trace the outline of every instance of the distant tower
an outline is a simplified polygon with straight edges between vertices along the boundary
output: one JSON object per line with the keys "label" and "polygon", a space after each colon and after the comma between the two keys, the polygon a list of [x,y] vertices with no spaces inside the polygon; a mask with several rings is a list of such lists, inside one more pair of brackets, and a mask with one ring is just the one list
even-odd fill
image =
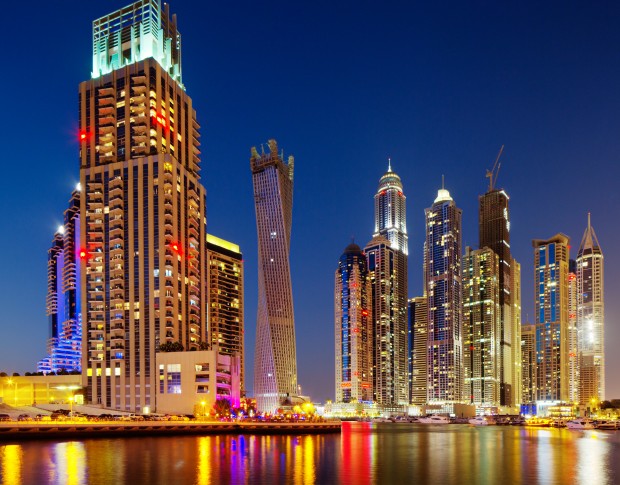
{"label": "distant tower", "polygon": [[558,234],[548,240],[533,240],[535,269],[535,302],[537,365],[536,400],[552,400],[568,401],[569,397],[568,332],[568,284],[569,238],[563,234]]}
{"label": "distant tower", "polygon": [[[373,387],[377,402],[384,404],[405,404],[409,403],[407,343],[407,306],[408,282],[407,278],[408,256],[408,238],[406,228],[406,199],[400,177],[392,171],[391,163],[388,163],[388,170],[381,178],[374,199],[375,219],[373,239],[366,247],[366,251],[373,289],[373,298],[374,352],[375,361],[373,375],[374,383]],[[370,259],[389,255],[390,260]],[[381,277],[377,271],[385,272]],[[390,278],[389,284],[383,278]]]}
{"label": "distant tower", "polygon": [[580,402],[585,405],[591,405],[593,400],[601,401],[605,399],[605,379],[604,324],[605,320],[604,309],[604,257],[596,235],[590,223],[590,217],[588,213],[588,224],[580,245],[577,258],[577,320],[580,361]]}
{"label": "distant tower", "polygon": [[511,266],[512,260],[510,246],[509,198],[505,191],[496,187],[497,178],[501,164],[499,160],[503,150],[503,145],[492,170],[486,174],[489,179],[489,187],[487,192],[479,197],[479,248],[488,247],[498,255],[500,268],[499,279],[500,331],[499,341],[500,347],[498,354],[499,358],[500,400],[502,405],[511,406],[515,404],[513,384],[515,378],[517,364],[514,359],[512,343],[518,344],[514,334],[514,324],[511,313],[512,309],[511,290]]}
{"label": "distant tower", "polygon": [[425,275],[425,283],[428,300],[428,352],[427,356],[428,368],[427,402],[459,402],[463,400],[464,375],[463,370],[463,336],[462,313],[461,262],[462,247],[461,230],[462,210],[458,208],[447,190],[441,188],[432,206],[426,210]]}
{"label": "distant tower", "polygon": [[410,403],[416,405],[425,405],[427,397],[427,352],[428,330],[428,317],[427,296],[410,298],[409,303],[409,349],[410,399]]}
{"label": "distant tower", "polygon": [[207,339],[212,349],[217,344],[219,353],[240,357],[240,387],[242,394],[245,389],[244,372],[244,292],[243,259],[239,246],[207,233],[208,289],[208,301],[207,310],[209,326],[208,339]]}
{"label": "distant tower", "polygon": [[344,403],[366,401],[372,401],[371,361],[372,324],[370,283],[366,259],[360,247],[353,243],[346,248],[339,261],[338,268],[335,273],[335,364],[336,403]]}
{"label": "distant tower", "polygon": [[48,279],[47,310],[50,326],[50,337],[48,341],[47,351],[48,355],[38,363],[38,371],[47,373],[63,370],[72,371],[81,370],[82,328],[82,316],[79,287],[80,275],[80,218],[79,209],[80,191],[78,187],[73,193],[67,209],[64,214],[64,222],[55,234],[51,247],[48,252]]}
{"label": "distant tower", "polygon": [[293,300],[290,267],[290,249],[292,218],[294,158],[290,155],[286,164],[278,151],[276,140],[269,140],[269,153],[259,153],[252,147],[250,162],[253,180],[258,242],[258,280],[259,285],[254,373],[254,389],[258,411],[273,413],[286,399],[297,395],[297,367]]}
{"label": "distant tower", "polygon": [[519,405],[523,402],[522,391],[522,358],[521,354],[522,348],[521,343],[522,339],[521,334],[521,317],[522,313],[521,294],[521,265],[512,257],[511,272],[511,283],[510,281],[512,310],[511,314],[512,322],[513,341],[516,345],[512,345],[512,356],[514,373],[513,376],[513,405]]}
{"label": "distant tower", "polygon": [[521,340],[522,396],[521,402],[525,404],[534,403],[537,398],[536,387],[537,365],[536,336],[536,324],[524,323],[521,328]]}
{"label": "distant tower", "polygon": [[488,407],[500,405],[499,366],[500,331],[499,288],[499,258],[490,248],[475,250],[467,247],[463,261],[463,319],[465,400],[469,403]]}
{"label": "distant tower", "polygon": [[578,291],[576,261],[570,258],[569,262],[568,285],[568,332],[567,336],[568,340],[568,357],[569,375],[568,379],[569,391],[569,400],[574,403],[579,403],[579,364],[578,341],[577,316],[577,309]]}

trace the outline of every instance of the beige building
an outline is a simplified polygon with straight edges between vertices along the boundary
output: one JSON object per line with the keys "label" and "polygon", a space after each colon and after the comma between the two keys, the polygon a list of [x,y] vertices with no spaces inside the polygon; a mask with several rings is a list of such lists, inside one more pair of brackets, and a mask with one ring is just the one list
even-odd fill
{"label": "beige building", "polygon": [[180,342],[185,350],[197,350],[207,337],[205,299],[206,283],[206,231],[205,188],[199,183],[200,160],[199,126],[194,109],[181,81],[181,39],[176,27],[176,20],[160,2],[138,1],[93,22],[93,70],[91,79],[79,85],[79,121],[81,205],[81,306],[83,313],[83,370],[88,402],[108,408],[134,412],[154,406],[158,382],[156,354],[161,345]]}
{"label": "beige building", "polygon": [[532,403],[536,401],[536,370],[537,366],[536,359],[536,324],[524,323],[521,327],[521,375],[522,379],[521,394],[521,403]]}
{"label": "beige building", "polygon": [[69,402],[69,398],[77,391],[82,389],[82,376],[78,374],[76,375],[61,375],[27,376],[0,377],[0,403],[4,403],[12,406],[29,406],[35,404],[46,404],[60,402]]}
{"label": "beige building", "polygon": [[208,323],[208,340],[212,346],[217,345],[221,353],[229,355],[239,354],[240,358],[241,378],[241,386],[242,394],[245,388],[244,381],[244,293],[243,258],[239,246],[207,233],[208,307],[207,311]]}
{"label": "beige building", "polygon": [[240,385],[241,367],[239,355],[230,355],[219,353],[216,345],[212,350],[204,351],[176,352],[161,352],[157,354],[156,360],[158,372],[158,380],[156,408],[150,410],[158,413],[179,414],[202,414],[210,412],[217,399],[228,399],[233,407],[238,407],[240,400]]}

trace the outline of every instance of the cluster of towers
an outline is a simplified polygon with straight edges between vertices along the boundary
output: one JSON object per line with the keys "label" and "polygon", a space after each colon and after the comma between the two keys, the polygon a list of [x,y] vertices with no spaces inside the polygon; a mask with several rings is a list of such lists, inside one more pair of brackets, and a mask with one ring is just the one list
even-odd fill
{"label": "cluster of towers", "polygon": [[160,0],[140,0],[93,22],[93,70],[91,78],[78,86],[80,183],[74,192],[62,226],[56,234],[48,258],[48,313],[51,331],[48,356],[39,363],[39,371],[82,370],[87,401],[111,408],[128,410],[155,409],[155,390],[163,387],[163,371],[156,366],[156,355],[161,349],[193,351],[217,347],[220,353],[243,356],[243,260],[238,246],[207,234],[206,191],[200,180],[200,125],[181,78],[181,37],[176,26],[176,18]]}
{"label": "cluster of towers", "polygon": [[385,406],[466,403],[479,407],[513,409],[524,402],[551,401],[581,403],[604,399],[603,284],[603,255],[589,220],[576,262],[569,260],[569,238],[561,234],[547,241],[534,240],[536,324],[521,323],[521,265],[512,257],[510,239],[509,197],[505,191],[494,187],[499,169],[496,161],[495,169],[487,174],[490,180],[488,191],[479,197],[479,246],[462,248],[462,211],[444,187],[440,189],[431,207],[425,210],[425,238],[423,256],[424,294],[407,300],[407,237],[404,194],[401,180],[391,169],[381,178],[375,198],[375,232],[364,250],[354,244],[348,246],[340,258],[335,277],[335,340],[336,360],[335,391],[337,403],[374,402]]}

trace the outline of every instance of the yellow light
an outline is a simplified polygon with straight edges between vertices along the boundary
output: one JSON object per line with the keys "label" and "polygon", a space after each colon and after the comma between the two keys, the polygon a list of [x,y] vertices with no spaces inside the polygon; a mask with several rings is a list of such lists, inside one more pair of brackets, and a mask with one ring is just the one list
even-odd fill
{"label": "yellow light", "polygon": [[212,244],[237,253],[240,253],[240,249],[239,246],[231,242],[222,239],[207,233],[207,242]]}

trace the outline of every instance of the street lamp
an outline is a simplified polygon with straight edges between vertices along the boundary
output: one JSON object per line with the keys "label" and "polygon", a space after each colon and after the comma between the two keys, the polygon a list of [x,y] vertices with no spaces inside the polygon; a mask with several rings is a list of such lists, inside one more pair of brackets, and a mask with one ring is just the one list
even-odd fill
{"label": "street lamp", "polygon": [[201,401],[202,411],[202,418],[204,421],[206,415],[205,410],[206,403],[203,399],[203,401]]}
{"label": "street lamp", "polygon": [[67,399],[69,399],[70,407],[70,417],[73,418],[73,411],[72,413],[74,398],[75,397],[71,396]]}

